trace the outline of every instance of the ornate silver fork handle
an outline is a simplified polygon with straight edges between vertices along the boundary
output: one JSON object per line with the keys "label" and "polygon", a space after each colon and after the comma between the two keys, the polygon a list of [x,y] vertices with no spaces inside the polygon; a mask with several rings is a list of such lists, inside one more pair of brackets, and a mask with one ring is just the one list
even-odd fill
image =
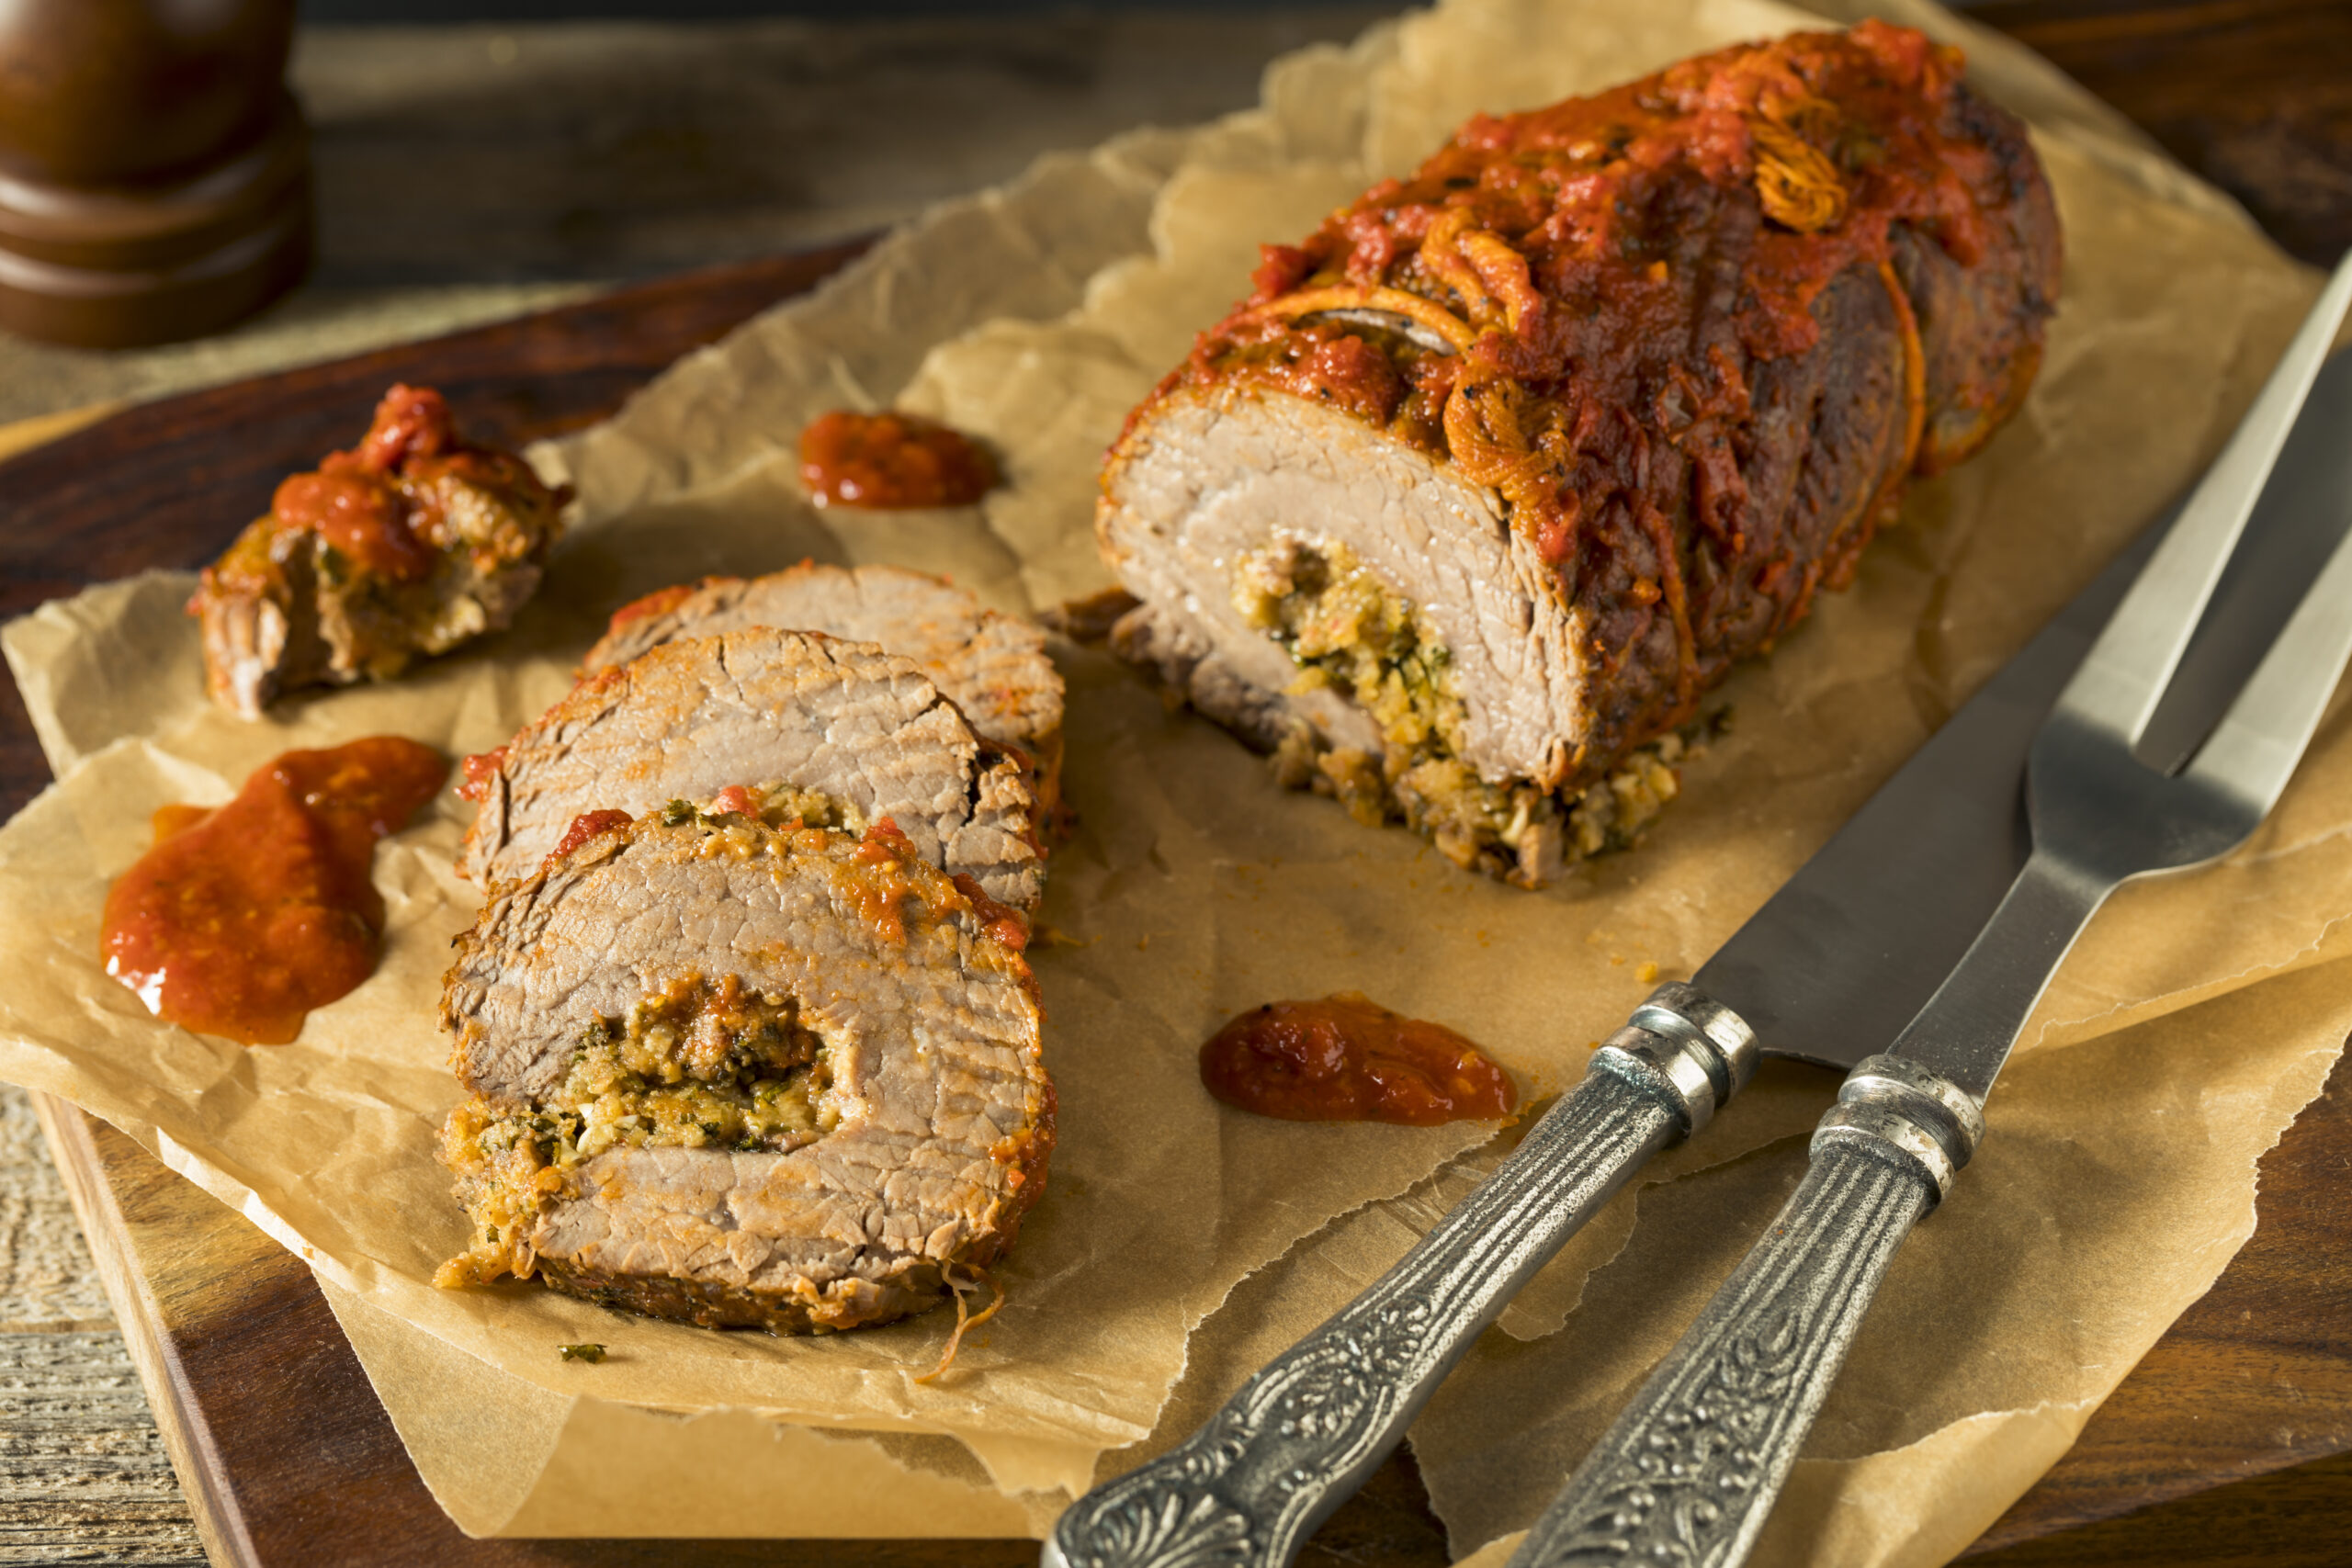
{"label": "ornate silver fork handle", "polygon": [[1627,1562],[1736,1563],[1747,1553],[1900,1243],[1940,1197],[1981,1135],[1982,1120],[1966,1094],[1896,1056],[1868,1057],[1841,1087],[1838,1103],[1814,1135],[1810,1171],[1771,1226],[1530,1532],[1508,1568],[1619,1568]]}
{"label": "ornate silver fork handle", "polygon": [[1061,1519],[1042,1554],[1046,1568],[1205,1568],[1214,1563],[1280,1568],[1317,1525],[1378,1466],[1451,1367],[1517,1291],[1653,1153],[1702,1126],[1754,1070],[1757,1043],[1743,1021],[1690,987],[1670,982],[1658,989],[1597,1053],[1591,1070],[1534,1128],[1494,1174],[1355,1301],[1255,1375],[1202,1429],[1170,1452],[1085,1495]]}

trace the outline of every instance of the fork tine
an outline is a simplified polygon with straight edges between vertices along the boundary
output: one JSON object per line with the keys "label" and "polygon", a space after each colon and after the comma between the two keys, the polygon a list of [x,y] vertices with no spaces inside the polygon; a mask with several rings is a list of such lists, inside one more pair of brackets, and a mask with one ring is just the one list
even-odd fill
{"label": "fork tine", "polygon": [[2114,615],[2060,699],[2059,707],[2136,744],[2164,694],[2352,300],[2352,254],[2346,254],[2255,402]]}
{"label": "fork tine", "polygon": [[[2348,530],[2184,775],[2231,793],[2260,817],[2273,805],[2307,746],[2352,652],[2352,527]],[[2352,493],[2337,497],[2340,511],[2352,513]]]}

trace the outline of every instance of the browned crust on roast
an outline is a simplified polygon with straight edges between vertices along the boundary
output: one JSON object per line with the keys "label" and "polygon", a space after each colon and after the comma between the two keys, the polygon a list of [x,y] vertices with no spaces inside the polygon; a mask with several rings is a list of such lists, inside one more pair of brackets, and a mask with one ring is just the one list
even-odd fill
{"label": "browned crust on roast", "polygon": [[2059,297],[2064,246],[2054,196],[2021,123],[1964,85],[1956,96],[1961,121],[1996,156],[2012,199],[2000,209],[2015,268],[1962,265],[1933,241],[1905,224],[1893,232],[1893,265],[1913,309],[1924,353],[1927,401],[1925,425],[1914,472],[1937,474],[1977,452],[2026,400],[2041,362],[2044,326]]}
{"label": "browned crust on roast", "polygon": [[[1751,495],[1781,518],[1792,552],[1828,587],[1843,587],[1862,547],[1888,515],[1909,457],[1904,388],[1906,349],[1894,307],[1875,269],[1855,268],[1827,285],[1812,310],[1823,331],[1815,349],[1756,366],[1742,468]],[[1584,754],[1557,783],[1588,782],[1634,747],[1661,732],[1677,708],[1680,654],[1672,622],[1650,614],[1635,585],[1658,581],[1665,570],[1654,541],[1630,525],[1615,535],[1621,547],[1589,553],[1576,595],[1591,617],[1594,641],[1625,650],[1622,660],[1590,682]],[[1767,648],[1803,615],[1811,596],[1765,591],[1758,579],[1770,565],[1692,543],[1695,527],[1685,518],[1674,530],[1692,602],[1720,605],[1697,649],[1697,682],[1702,689],[1718,683],[1736,660]],[[1549,581],[1559,614],[1570,606],[1556,577]],[[1680,457],[1654,451],[1653,462],[1679,462]]]}

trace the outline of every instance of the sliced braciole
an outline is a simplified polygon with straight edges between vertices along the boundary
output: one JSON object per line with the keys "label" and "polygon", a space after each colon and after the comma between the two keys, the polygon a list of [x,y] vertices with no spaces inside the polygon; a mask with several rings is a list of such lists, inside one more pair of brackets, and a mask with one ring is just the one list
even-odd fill
{"label": "sliced braciole", "polygon": [[2058,286],[2060,243],[2052,194],[2021,125],[1962,85],[1960,56],[1907,29],[1870,23],[1713,53],[1612,92],[1509,117],[1477,116],[1407,180],[1383,183],[1295,246],[1268,246],[1255,290],[1134,413],[1106,466],[1097,523],[1103,557],[1137,605],[1113,628],[1113,646],[1277,760],[1285,778],[1341,797],[1363,819],[1410,824],[1458,863],[1538,886],[1578,856],[1629,840],[1677,789],[1680,749],[1702,733],[1702,697],[1740,659],[1767,650],[1805,615],[1817,588],[1841,586],[1914,474],[1937,471],[1977,449],[2027,395]]}
{"label": "sliced braciole", "polygon": [[583,677],[623,665],[666,641],[758,626],[818,631],[850,640],[870,642],[913,659],[962,710],[980,736],[1023,751],[1033,761],[1033,789],[1048,812],[1058,795],[1064,686],[1046,651],[1042,629],[1026,620],[986,608],[969,592],[934,576],[891,566],[873,565],[849,569],[809,562],[759,578],[713,578],[648,595],[615,612],[609,630],[582,660]]}
{"label": "sliced braciole", "polygon": [[189,607],[201,620],[208,689],[215,701],[250,719],[283,690],[394,678],[413,664],[506,626],[539,584],[547,555],[560,536],[569,489],[551,489],[514,453],[465,442],[437,391],[395,385],[382,400],[367,434],[351,450],[328,455],[317,471],[294,475],[278,486],[269,513],[250,525],[202,579]]}
{"label": "sliced braciole", "polygon": [[1027,909],[1043,890],[1035,806],[1022,758],[979,734],[915,660],[872,645],[763,626],[665,642],[631,662],[588,679],[498,751],[469,761],[467,791],[479,802],[460,867],[476,883],[491,886],[533,874],[582,815],[604,809],[640,817],[740,785],[801,801],[806,822],[856,829],[888,820],[910,841],[916,853],[951,874],[970,874],[992,899]]}
{"label": "sliced braciole", "polygon": [[532,876],[493,892],[447,978],[442,1014],[458,1076],[473,1097],[451,1114],[442,1143],[473,1231],[469,1248],[442,1269],[441,1283],[462,1286],[511,1274],[663,1318],[791,1332],[885,1323],[972,1288],[1010,1243],[1042,1189],[1054,1136],[1054,1092],[1039,1055],[1040,1016],[1019,917],[932,865],[901,833],[770,827],[742,814],[704,809],[681,821],[638,820],[587,836]]}

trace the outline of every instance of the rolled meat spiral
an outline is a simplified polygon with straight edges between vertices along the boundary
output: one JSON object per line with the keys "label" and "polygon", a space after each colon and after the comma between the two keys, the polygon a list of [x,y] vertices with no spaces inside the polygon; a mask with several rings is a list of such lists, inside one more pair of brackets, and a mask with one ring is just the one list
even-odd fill
{"label": "rolled meat spiral", "polygon": [[940,1303],[1001,1257],[1042,1190],[1055,1133],[1055,1095],[1041,1059],[1035,985],[1021,954],[1027,925],[965,877],[949,878],[887,824],[858,834],[764,820],[728,806],[616,824],[559,852],[530,876],[495,888],[447,977],[442,1013],[455,1070],[473,1097],[452,1111],[441,1145],[472,1226],[469,1250],[444,1266],[439,1282],[453,1286],[536,1274],[560,1290],[659,1317],[790,1333],[880,1323]]}

